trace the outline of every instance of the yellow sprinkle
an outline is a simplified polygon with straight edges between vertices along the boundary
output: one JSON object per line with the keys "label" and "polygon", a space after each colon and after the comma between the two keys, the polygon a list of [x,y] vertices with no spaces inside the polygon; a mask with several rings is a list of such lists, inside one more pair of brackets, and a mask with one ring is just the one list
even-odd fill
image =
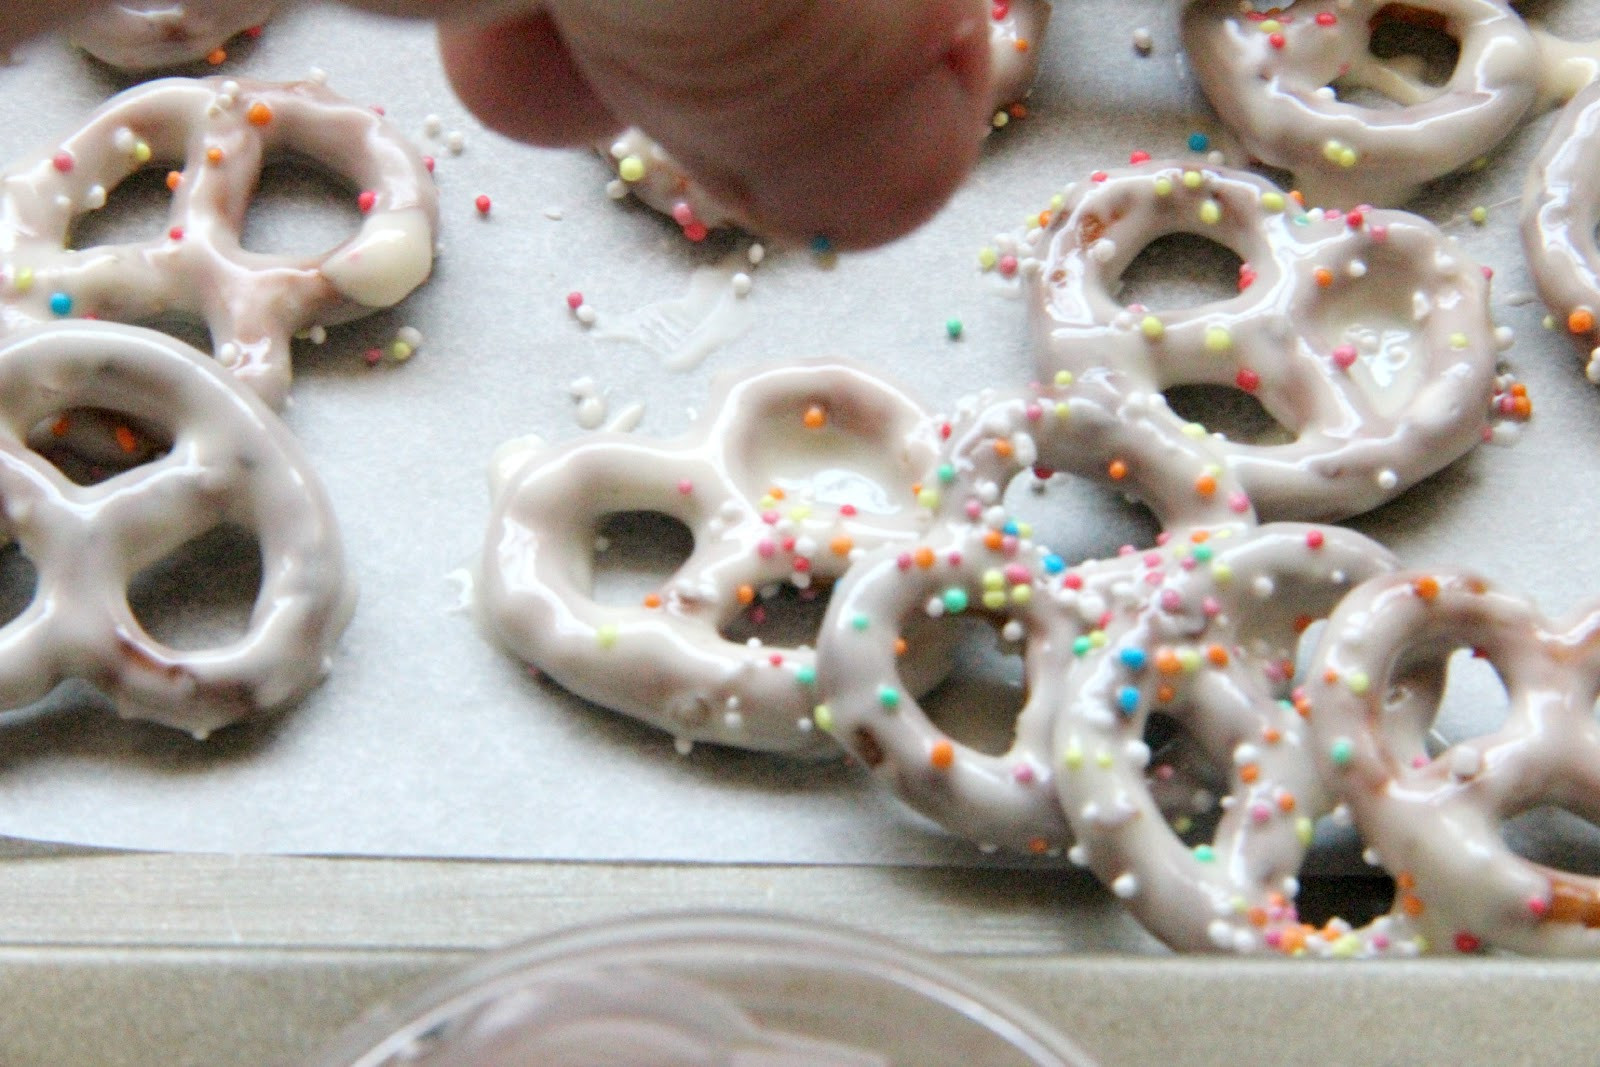
{"label": "yellow sprinkle", "polygon": [[1214,580],[1220,584],[1225,584],[1232,581],[1233,573],[1232,569],[1229,565],[1219,562],[1212,565],[1211,572]]}
{"label": "yellow sprinkle", "polygon": [[1209,433],[1204,425],[1196,422],[1188,422],[1182,427],[1181,431],[1185,437],[1194,440],[1204,439]]}
{"label": "yellow sprinkle", "polygon": [[1297,838],[1302,845],[1309,847],[1314,835],[1314,820],[1303,816],[1295,819],[1295,831]]}
{"label": "yellow sprinkle", "polygon": [[133,156],[136,161],[141,164],[149,162],[153,154],[149,144],[143,141],[139,141],[134,145]]}
{"label": "yellow sprinkle", "polygon": [[997,129],[1002,128],[1008,124],[1010,120],[1009,116],[1006,111],[1002,109],[995,112],[991,120],[992,126]]}
{"label": "yellow sprinkle", "polygon": [[1486,207],[1482,206],[1476,206],[1471,211],[1469,216],[1472,222],[1477,225],[1483,225],[1487,221],[1488,215],[1488,211]]}
{"label": "yellow sprinkle", "polygon": [[596,637],[598,645],[603,649],[610,649],[614,647],[618,638],[618,628],[610,623],[597,628]]}
{"label": "yellow sprinkle", "polygon": [[1076,770],[1081,768],[1083,763],[1083,751],[1078,740],[1075,736],[1069,743],[1062,756],[1062,766],[1069,770]]}
{"label": "yellow sprinkle", "polygon": [[14,284],[18,293],[26,293],[33,287],[34,281],[34,270],[30,267],[21,268],[17,273]]}
{"label": "yellow sprinkle", "polygon": [[932,510],[938,507],[941,499],[938,491],[933,489],[924,489],[918,495],[918,504],[925,509]]}
{"label": "yellow sprinkle", "polygon": [[391,358],[398,362],[404,362],[410,359],[414,353],[413,346],[404,341],[397,340],[391,344],[389,351]]}
{"label": "yellow sprinkle", "polygon": [[646,175],[646,166],[642,158],[635,154],[630,154],[622,159],[619,163],[618,172],[620,177],[626,182],[637,182]]}
{"label": "yellow sprinkle", "polygon": [[998,610],[1004,607],[1006,602],[1006,596],[1004,592],[999,590],[984,592],[982,600],[985,607],[991,610]]}
{"label": "yellow sprinkle", "polygon": [[1180,649],[1177,653],[1177,658],[1180,666],[1185,673],[1195,673],[1200,667],[1202,659],[1198,651],[1192,647]]}
{"label": "yellow sprinkle", "polygon": [[1218,326],[1211,326],[1206,331],[1204,341],[1205,346],[1208,351],[1219,354],[1231,351],[1233,344],[1231,333],[1226,327]]}
{"label": "yellow sprinkle", "polygon": [[1470,342],[1466,334],[1457,332],[1450,335],[1449,343],[1453,349],[1460,350],[1467,348]]}
{"label": "yellow sprinkle", "polygon": [[1364,695],[1370,687],[1370,678],[1364,672],[1352,671],[1347,674],[1345,681],[1347,687],[1354,695]]}
{"label": "yellow sprinkle", "polygon": [[832,732],[835,723],[833,714],[830,707],[824,703],[813,708],[812,718],[817,728],[825,732]]}
{"label": "yellow sprinkle", "polygon": [[990,591],[1002,588],[1004,584],[1004,578],[1001,572],[997,570],[990,570],[985,572],[982,578],[982,584],[985,589]]}
{"label": "yellow sprinkle", "polygon": [[1099,767],[1108,769],[1113,766],[1113,757],[1111,752],[1107,749],[1103,747],[1097,751],[1095,761]]}
{"label": "yellow sprinkle", "polygon": [[1173,191],[1173,184],[1170,178],[1166,176],[1159,176],[1154,181],[1154,192],[1159,197],[1165,197],[1170,195]]}
{"label": "yellow sprinkle", "polygon": [[1335,140],[1328,140],[1323,147],[1323,154],[1326,159],[1331,162],[1337,162],[1344,148],[1342,144]]}
{"label": "yellow sprinkle", "polygon": [[1074,378],[1071,372],[1066,370],[1060,370],[1055,374],[1054,383],[1057,387],[1068,387],[1073,383]]}
{"label": "yellow sprinkle", "polygon": [[1057,212],[1063,207],[1065,202],[1064,197],[1060,194],[1054,194],[1050,201],[1050,208],[1053,212]]}
{"label": "yellow sprinkle", "polygon": [[1202,223],[1209,225],[1213,225],[1219,222],[1221,218],[1221,208],[1215,200],[1208,200],[1199,208],[1199,217]]}
{"label": "yellow sprinkle", "polygon": [[1282,194],[1274,191],[1263,192],[1260,200],[1261,208],[1270,213],[1280,213],[1286,208],[1286,199]]}
{"label": "yellow sprinkle", "polygon": [[1354,148],[1344,147],[1338,156],[1337,162],[1343,169],[1350,169],[1356,166],[1359,159],[1358,154]]}
{"label": "yellow sprinkle", "polygon": [[1262,32],[1268,34],[1278,33],[1282,31],[1282,23],[1276,19],[1266,19],[1261,22],[1259,27]]}
{"label": "yellow sprinkle", "polygon": [[978,260],[981,270],[986,271],[992,270],[997,263],[998,257],[995,249],[988,247],[984,247],[978,254]]}
{"label": "yellow sprinkle", "polygon": [[1100,630],[1095,630],[1089,635],[1091,646],[1097,649],[1103,648],[1109,643],[1109,639],[1106,633]]}
{"label": "yellow sprinkle", "polygon": [[1068,404],[1064,402],[1059,402],[1055,408],[1055,413],[1058,418],[1065,419],[1070,415],[1070,408]]}
{"label": "yellow sprinkle", "polygon": [[1190,170],[1185,172],[1182,179],[1185,187],[1192,190],[1200,187],[1203,183],[1203,175],[1198,171]]}
{"label": "yellow sprinkle", "polygon": [[1033,592],[1032,587],[1025,584],[1019,584],[1012,587],[1011,592],[1011,599],[1013,603],[1019,606],[1025,606],[1031,603]]}
{"label": "yellow sprinkle", "polygon": [[1152,315],[1144,317],[1140,324],[1140,330],[1147,339],[1158,340],[1164,336],[1165,328],[1160,319]]}

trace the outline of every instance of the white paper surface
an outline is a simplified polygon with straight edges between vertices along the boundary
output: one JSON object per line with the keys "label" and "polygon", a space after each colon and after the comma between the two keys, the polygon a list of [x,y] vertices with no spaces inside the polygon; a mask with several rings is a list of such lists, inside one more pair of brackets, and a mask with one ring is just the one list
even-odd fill
{"label": "white paper surface", "polygon": [[[641,435],[678,433],[720,370],[809,356],[848,355],[886,370],[937,409],[984,385],[1020,385],[1032,377],[1022,305],[976,269],[977,250],[1089,170],[1119,166],[1133,149],[1180,157],[1193,130],[1227,141],[1182,72],[1174,0],[1078,0],[1058,6],[1030,116],[991,138],[983,164],[948,209],[911,239],[822,268],[809,253],[774,253],[755,270],[747,322],[688,369],[667,369],[697,338],[669,302],[690,293],[695,272],[747,247],[747,237],[691,248],[668,221],[603,193],[610,171],[592,156],[519,147],[478,128],[447,91],[426,29],[316,5],[281,16],[258,42],[235,45],[224,73],[289,79],[320,66],[342,94],[378,105],[439,160],[444,252],[433,281],[395,312],[331,332],[324,347],[300,346],[290,420],[325,479],[341,519],[362,597],[329,681],[299,707],[273,720],[225,730],[203,744],[153,726],[119,722],[83,694],[0,722],[0,834],[114,847],[251,852],[798,863],[990,862],[915,822],[851,768],[702,748],[680,758],[669,738],[538,683],[479,636],[451,576],[477,554],[487,520],[486,463],[498,443],[531,432],[555,440],[580,433],[569,383],[591,376],[612,414],[642,403]],[[1600,593],[1600,554],[1592,550],[1600,481],[1600,396],[1584,379],[1575,347],[1544,330],[1514,233],[1523,169],[1552,120],[1542,116],[1493,154],[1484,171],[1448,182],[1416,205],[1496,270],[1496,316],[1519,335],[1508,362],[1530,387],[1537,413],[1515,448],[1482,448],[1382,511],[1352,523],[1415,564],[1466,565],[1532,595],[1552,614]],[[26,48],[0,74],[0,161],[49,143],[126,81],[53,41]],[[1081,487],[1025,504],[1048,540],[1069,555],[1103,554],[1148,530],[1102,493]],[[255,236],[278,247],[336,232],[351,213],[283,192],[269,198]],[[415,325],[427,339],[410,363],[367,368],[359,353]],[[1539,5],[1556,28],[1600,35],[1600,18],[1576,1]],[[613,329],[581,329],[564,300],[577,289]],[[460,156],[422,133],[428,114],[466,136]],[[1131,41],[1136,26],[1152,29],[1155,53],[1140,58]],[[1471,226],[1464,214],[1475,204],[1491,208],[1487,226]],[[472,204],[481,192],[494,200],[487,219]],[[959,342],[945,337],[949,318],[965,324]]]}

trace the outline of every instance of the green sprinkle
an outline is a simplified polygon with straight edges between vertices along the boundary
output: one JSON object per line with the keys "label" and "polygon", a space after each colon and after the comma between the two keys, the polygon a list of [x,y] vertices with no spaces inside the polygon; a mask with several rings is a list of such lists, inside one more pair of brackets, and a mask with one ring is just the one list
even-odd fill
{"label": "green sprinkle", "polygon": [[1330,757],[1335,765],[1342,768],[1348,766],[1354,758],[1354,744],[1349,738],[1337,738],[1330,747]]}
{"label": "green sprinkle", "polygon": [[864,632],[870,627],[870,617],[864,613],[859,613],[852,617],[851,622],[852,628],[858,632]]}
{"label": "green sprinkle", "polygon": [[1092,643],[1090,638],[1086,634],[1076,638],[1073,643],[1073,651],[1076,656],[1081,657],[1087,655],[1092,649]]}
{"label": "green sprinkle", "polygon": [[947,612],[954,614],[959,614],[967,610],[969,606],[969,597],[966,591],[960,588],[952,588],[945,591],[941,598]]}
{"label": "green sprinkle", "polygon": [[941,465],[938,469],[937,476],[940,482],[947,485],[953,483],[956,478],[956,471],[953,465],[948,463]]}
{"label": "green sprinkle", "polygon": [[961,338],[964,328],[960,319],[952,318],[945,323],[945,329],[948,337],[952,340],[957,340]]}
{"label": "green sprinkle", "polygon": [[1211,845],[1201,844],[1194,848],[1193,853],[1197,861],[1204,863],[1213,863],[1216,857],[1214,849]]}
{"label": "green sprinkle", "polygon": [[901,693],[892,686],[880,686],[878,693],[878,703],[886,710],[892,711],[897,709],[901,702]]}
{"label": "green sprinkle", "polygon": [[816,668],[812,665],[806,665],[798,668],[796,672],[796,679],[799,684],[809,687],[815,685],[817,676]]}

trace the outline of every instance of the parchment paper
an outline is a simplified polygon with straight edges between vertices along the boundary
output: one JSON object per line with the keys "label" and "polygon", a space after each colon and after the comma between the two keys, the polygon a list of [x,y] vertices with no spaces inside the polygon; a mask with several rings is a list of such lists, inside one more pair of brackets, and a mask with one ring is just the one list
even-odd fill
{"label": "parchment paper", "polygon": [[[743,323],[715,316],[704,362],[678,371],[663,362],[695,317],[667,304],[691,292],[695,271],[743,254],[749,239],[730,236],[693,249],[670,222],[603,193],[609,170],[591,155],[527,149],[482,131],[445,88],[428,29],[313,5],[282,15],[257,42],[236,43],[223,72],[290,79],[320,66],[335,89],[386,112],[437,158],[445,221],[436,277],[398,310],[301,346],[290,421],[325,478],[342,522],[362,598],[329,680],[300,706],[272,720],[224,730],[203,744],[153,726],[118,721],[81,690],[0,722],[0,833],[35,839],[143,849],[568,859],[828,863],[995,862],[913,820],[842,761],[809,764],[702,747],[680,757],[670,739],[542,684],[480,637],[451,574],[471,564],[485,532],[487,459],[500,441],[532,432],[555,439],[580,433],[568,384],[589,375],[613,412],[643,403],[642,435],[673,435],[704,402],[711,375],[730,368],[817,355],[853,355],[914,386],[932,408],[986,385],[1020,385],[1032,377],[1022,305],[977,270],[977,252],[996,232],[1013,229],[1074,178],[1124,162],[1132,149],[1185,157],[1191,131],[1228,143],[1188,79],[1176,45],[1176,0],[1075,0],[1058,6],[1030,116],[995,135],[973,180],[927,228],[888,249],[824,264],[806,252],[774,252],[756,269]],[[1491,154],[1483,171],[1447,181],[1415,205],[1496,270],[1496,316],[1519,335],[1508,362],[1530,386],[1537,413],[1514,448],[1482,448],[1385,509],[1353,523],[1415,564],[1466,565],[1531,594],[1552,614],[1600,592],[1594,516],[1600,497],[1600,400],[1567,339],[1544,332],[1516,238],[1516,203],[1525,166],[1552,120],[1544,115]],[[0,160],[10,160],[57,138],[126,80],[53,41],[25,48],[0,75]],[[1020,503],[1066,555],[1102,554],[1150,529],[1106,493],[1079,486]],[[260,245],[329,244],[355,214],[325,183],[291,178],[280,168],[251,232]],[[414,360],[368,368],[359,354],[410,324],[426,335]],[[1532,6],[1558,29],[1600,36],[1600,18],[1576,1]],[[574,289],[601,313],[601,329],[582,329],[564,303]],[[459,156],[422,130],[431,113],[466,140]],[[1131,39],[1136,26],[1152,30],[1154,54],[1138,56]],[[1500,712],[1467,702],[1453,729]],[[1491,208],[1481,228],[1464,218],[1474,204]],[[494,201],[486,219],[472,205],[479,193]],[[950,318],[965,324],[959,342],[945,336]]]}

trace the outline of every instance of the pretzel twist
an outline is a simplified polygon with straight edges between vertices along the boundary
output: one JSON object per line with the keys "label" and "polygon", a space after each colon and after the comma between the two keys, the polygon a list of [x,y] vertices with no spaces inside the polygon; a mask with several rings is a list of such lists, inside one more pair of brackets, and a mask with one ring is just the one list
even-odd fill
{"label": "pretzel twist", "polygon": [[[1401,905],[1436,949],[1462,951],[1491,947],[1538,955],[1594,955],[1600,952],[1600,879],[1552,869],[1516,856],[1499,834],[1501,822],[1545,803],[1567,808],[1594,821],[1600,814],[1600,731],[1594,718],[1600,692],[1600,607],[1591,604],[1564,622],[1548,622],[1529,601],[1463,571],[1404,572],[1371,581],[1352,592],[1334,613],[1314,658],[1308,690],[1313,750],[1327,779],[1337,787],[1371,851],[1397,879]],[[1460,740],[1430,757],[1424,744],[1439,692],[1431,692],[1425,714],[1394,715],[1389,706],[1398,678],[1419,665],[1442,669],[1452,653],[1463,648],[1487,659],[1503,681],[1511,705],[1505,723],[1489,734]]]}
{"label": "pretzel twist", "polygon": [[[1297,0],[1273,11],[1242,10],[1236,0],[1195,0],[1182,13],[1182,37],[1197,79],[1216,112],[1256,160],[1292,172],[1296,186],[1312,204],[1346,209],[1362,204],[1393,206],[1405,202],[1424,184],[1467,165],[1505,138],[1535,103],[1539,93],[1540,47],[1520,17],[1502,0]],[[1430,85],[1402,59],[1380,59],[1368,49],[1373,30],[1384,19],[1403,20],[1443,31],[1459,42],[1460,56],[1444,87]],[[1375,107],[1340,99],[1339,92],[1368,89],[1389,98],[1397,107]]]}
{"label": "pretzel twist", "polygon": [[[1497,356],[1506,339],[1490,318],[1486,274],[1428,221],[1393,211],[1303,212],[1276,187],[1247,173],[1152,162],[1103,175],[1074,187],[1042,236],[1029,300],[1042,374],[1094,377],[1130,394],[1155,394],[1177,385],[1219,385],[1247,392],[1293,437],[1286,444],[1219,440],[1220,453],[1265,518],[1332,521],[1374,508],[1470,450],[1489,430]],[[1154,311],[1118,302],[1118,281],[1144,248],[1169,234],[1197,234],[1231,249],[1243,262],[1238,295],[1188,308]],[[1173,438],[1205,431],[1169,411],[1152,420],[1156,431]]]}
{"label": "pretzel twist", "polygon": [[[39,580],[28,608],[0,631],[0,707],[17,708],[41,698],[65,678],[86,679],[111,697],[121,714],[184,729],[200,737],[222,725],[295,701],[321,679],[354,604],[334,517],[319,482],[289,432],[275,416],[201,354],[159,333],[116,324],[77,323],[31,329],[0,344],[0,497],[5,535],[33,562]],[[132,576],[202,534],[225,523],[252,530],[260,546],[262,579],[245,635],[224,645],[194,650],[171,649],[148,635],[127,604]],[[32,427],[79,407],[109,411],[171,432],[170,452],[93,485],[77,485],[27,444]]]}
{"label": "pretzel twist", "polygon": [[[425,279],[431,270],[438,194],[417,152],[386,120],[310,81],[284,84],[213,79],[166,79],[133,88],[107,102],[76,134],[0,176],[0,332],[69,315],[139,322],[170,312],[201,316],[209,326],[217,358],[273,407],[282,407],[290,384],[290,338],[302,328],[348,321],[397,303]],[[322,255],[295,256],[254,253],[240,246],[245,216],[265,158],[289,150],[312,158],[362,190],[365,215],[358,233]],[[72,220],[103,205],[110,189],[141,169],[179,163],[167,233],[150,241],[68,250]]]}
{"label": "pretzel twist", "polygon": [[[926,416],[911,399],[862,370],[839,363],[811,363],[763,371],[724,381],[707,414],[679,440],[657,443],[618,434],[593,434],[558,448],[515,448],[503,458],[483,564],[482,600],[489,625],[508,649],[580,696],[659,726],[684,740],[704,740],[756,749],[804,751],[826,743],[811,732],[816,668],[810,648],[729,642],[720,632],[766,590],[831,583],[862,553],[885,543],[907,543],[924,521],[908,489],[936,452]],[[606,516],[635,512],[660,512],[687,525],[695,537],[692,555],[644,605],[603,605],[592,596],[592,543]],[[948,669],[932,647],[909,661],[930,683]]]}
{"label": "pretzel twist", "polygon": [[70,41],[103,62],[124,70],[137,71],[171,67],[204,59],[241,32],[262,25],[271,15],[275,4],[270,0],[202,0],[196,3],[179,0],[123,0],[95,9],[70,31]]}

